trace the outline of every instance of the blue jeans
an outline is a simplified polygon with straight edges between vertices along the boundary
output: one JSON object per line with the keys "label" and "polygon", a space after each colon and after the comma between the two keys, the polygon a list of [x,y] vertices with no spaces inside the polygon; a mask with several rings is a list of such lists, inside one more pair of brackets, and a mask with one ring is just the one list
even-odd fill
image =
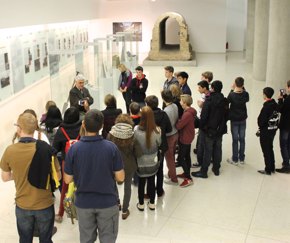
{"label": "blue jeans", "polygon": [[232,141],[232,159],[234,162],[238,162],[238,160],[243,161],[245,160],[245,138],[246,124],[246,120],[242,121],[231,121],[231,125]]}
{"label": "blue jeans", "polygon": [[54,223],[54,216],[55,214],[53,205],[48,208],[40,210],[28,210],[22,209],[16,206],[16,213],[17,225],[18,233],[20,238],[19,243],[32,243],[33,239],[34,225],[36,224],[38,228],[39,234],[39,243],[52,243],[52,234]]}
{"label": "blue jeans", "polygon": [[290,151],[290,131],[285,130],[281,129],[280,130],[280,148],[281,154],[283,161],[282,166],[285,167],[289,167]]}

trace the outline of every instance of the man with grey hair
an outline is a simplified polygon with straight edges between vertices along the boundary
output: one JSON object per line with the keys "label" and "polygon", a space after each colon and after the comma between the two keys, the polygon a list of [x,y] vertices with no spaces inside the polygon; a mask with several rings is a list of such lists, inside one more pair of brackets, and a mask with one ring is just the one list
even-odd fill
{"label": "man with grey hair", "polygon": [[80,112],[80,116],[83,117],[85,113],[89,110],[89,106],[93,104],[94,100],[92,96],[90,94],[87,88],[84,87],[85,79],[85,78],[82,74],[78,74],[75,78],[75,86],[70,90],[69,97],[70,103],[70,107],[76,107]]}

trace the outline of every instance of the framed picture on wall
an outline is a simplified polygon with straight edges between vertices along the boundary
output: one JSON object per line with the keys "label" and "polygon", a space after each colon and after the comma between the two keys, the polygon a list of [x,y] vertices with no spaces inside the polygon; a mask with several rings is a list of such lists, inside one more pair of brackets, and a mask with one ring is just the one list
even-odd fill
{"label": "framed picture on wall", "polygon": [[118,32],[133,32],[135,35],[135,39],[132,40],[135,41],[142,41],[142,22],[113,22],[113,34],[115,34]]}

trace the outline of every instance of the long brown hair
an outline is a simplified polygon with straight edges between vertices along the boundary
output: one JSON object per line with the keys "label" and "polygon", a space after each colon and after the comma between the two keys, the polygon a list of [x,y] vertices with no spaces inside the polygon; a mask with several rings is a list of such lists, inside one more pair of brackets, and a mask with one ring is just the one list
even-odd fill
{"label": "long brown hair", "polygon": [[146,146],[149,150],[151,147],[151,136],[154,131],[158,133],[158,129],[157,131],[154,115],[153,110],[148,106],[144,106],[141,110],[141,117],[139,125],[141,128],[145,130],[146,138]]}

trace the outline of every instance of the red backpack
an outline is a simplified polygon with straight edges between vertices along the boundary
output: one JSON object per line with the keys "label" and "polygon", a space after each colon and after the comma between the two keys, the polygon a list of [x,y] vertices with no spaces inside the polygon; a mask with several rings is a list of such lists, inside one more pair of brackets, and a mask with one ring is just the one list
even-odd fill
{"label": "red backpack", "polygon": [[77,136],[77,138],[73,139],[70,138],[63,127],[61,127],[61,130],[62,132],[66,138],[67,139],[65,147],[65,153],[66,155],[68,151],[71,146],[72,145],[78,141],[80,137],[80,135]]}

